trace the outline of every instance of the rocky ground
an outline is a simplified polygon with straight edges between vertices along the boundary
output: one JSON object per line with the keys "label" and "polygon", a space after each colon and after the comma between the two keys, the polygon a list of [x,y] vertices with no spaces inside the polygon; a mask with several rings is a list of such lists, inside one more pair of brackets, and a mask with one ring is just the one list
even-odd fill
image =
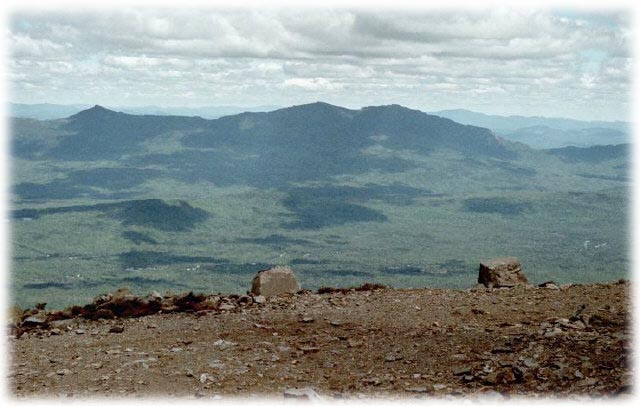
{"label": "rocky ground", "polygon": [[[307,292],[269,299],[240,296],[199,298],[206,306],[191,306],[187,312],[163,313],[184,310],[163,301],[163,312],[136,317],[117,317],[112,313],[92,321],[99,306],[89,306],[91,312],[73,311],[84,317],[38,319],[38,311],[26,312],[10,332],[9,390],[16,397],[164,396],[229,398],[262,395],[281,398],[286,393],[296,397],[295,388],[306,388],[307,394],[327,399],[473,396],[484,393],[499,397],[528,396],[552,396],[629,397],[633,372],[630,351],[630,283],[622,281],[609,284],[534,287],[522,286],[506,289],[439,290],[435,289],[382,289],[340,290],[322,294]],[[94,303],[108,303],[113,297],[103,297]]]}

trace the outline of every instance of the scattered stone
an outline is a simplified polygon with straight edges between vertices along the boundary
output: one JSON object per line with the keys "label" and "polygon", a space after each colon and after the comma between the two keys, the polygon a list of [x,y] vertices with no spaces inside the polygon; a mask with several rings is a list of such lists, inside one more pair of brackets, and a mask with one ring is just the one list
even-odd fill
{"label": "scattered stone", "polygon": [[560,287],[552,281],[547,281],[538,285],[538,287],[543,288],[555,290],[560,290]]}
{"label": "scattered stone", "polygon": [[402,355],[395,353],[390,353],[386,355],[384,359],[385,362],[393,362],[401,360],[404,358]]}
{"label": "scattered stone", "polygon": [[311,346],[307,346],[305,347],[300,347],[300,349],[304,354],[315,353],[319,352],[320,348],[319,347]]}
{"label": "scattered stone", "polygon": [[51,335],[59,335],[61,334],[61,330],[58,328],[54,328],[50,330]]}
{"label": "scattered stone", "polygon": [[266,299],[265,296],[261,295],[258,295],[253,297],[253,301],[257,304],[264,304],[266,303]]}
{"label": "scattered stone", "polygon": [[120,333],[124,332],[124,327],[122,326],[114,326],[109,329],[109,333]]}
{"label": "scattered stone", "polygon": [[23,325],[34,325],[39,326],[48,324],[47,323],[47,317],[45,313],[44,312],[40,312],[36,314],[35,314],[24,319],[22,322]]}
{"label": "scattered stone", "polygon": [[544,337],[550,338],[553,337],[557,336],[558,334],[562,334],[562,330],[560,328],[556,327],[555,328],[549,329],[544,332]]}
{"label": "scattered stone", "polygon": [[255,295],[261,295],[266,297],[279,295],[286,293],[295,293],[300,290],[300,286],[292,270],[288,267],[277,267],[267,270],[263,270],[257,273],[252,282],[252,287],[251,292]]}
{"label": "scattered stone", "polygon": [[311,323],[315,321],[312,317],[303,317],[300,321],[300,322],[305,323]]}
{"label": "scattered stone", "polygon": [[64,375],[70,374],[72,372],[68,369],[61,369],[56,371],[56,374],[59,375],[63,376]]}
{"label": "scattered stone", "polygon": [[236,308],[236,306],[232,304],[228,303],[224,303],[218,307],[220,308],[218,309],[223,310],[232,310]]}
{"label": "scattered stone", "polygon": [[225,350],[232,347],[237,345],[237,344],[233,342],[220,339],[213,343],[213,346],[218,348],[221,350]]}
{"label": "scattered stone", "polygon": [[453,374],[457,376],[462,375],[470,374],[472,370],[471,367],[466,366],[464,367],[458,368],[453,371]]}
{"label": "scattered stone", "polygon": [[216,359],[216,360],[211,361],[208,365],[209,365],[209,367],[216,369],[221,369],[219,370],[225,369],[225,364],[221,361]]}
{"label": "scattered stone", "polygon": [[506,257],[504,258],[499,258],[483,261],[480,264],[478,282],[483,284],[487,287],[511,287],[522,284],[526,284],[528,283],[527,279],[522,271],[519,259],[515,257]]}
{"label": "scattered stone", "polygon": [[404,390],[408,392],[419,393],[424,393],[428,391],[426,387],[409,387]]}
{"label": "scattered stone", "polygon": [[581,387],[593,386],[597,384],[598,383],[598,379],[594,378],[587,378],[578,383],[578,386]]}
{"label": "scattered stone", "polygon": [[83,329],[78,329],[74,332],[79,335],[85,334],[86,331]]}
{"label": "scattered stone", "polygon": [[382,382],[380,379],[376,378],[367,378],[362,380],[362,382],[366,385],[378,386],[382,384]]}

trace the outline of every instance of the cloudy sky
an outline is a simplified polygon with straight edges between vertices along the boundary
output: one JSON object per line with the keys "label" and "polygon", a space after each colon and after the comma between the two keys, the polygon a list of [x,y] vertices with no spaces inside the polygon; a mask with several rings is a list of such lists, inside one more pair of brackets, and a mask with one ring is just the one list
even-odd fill
{"label": "cloudy sky", "polygon": [[9,101],[31,103],[186,106],[221,105],[295,105],[319,100],[348,107],[396,103],[426,111],[453,108],[465,108],[488,113],[558,116],[586,119],[628,120],[631,78],[631,16],[623,11],[534,10],[495,8],[474,11],[354,8],[294,9],[258,9],[254,8],[218,9],[141,8],[119,9],[80,12],[53,10],[13,11],[9,17]]}

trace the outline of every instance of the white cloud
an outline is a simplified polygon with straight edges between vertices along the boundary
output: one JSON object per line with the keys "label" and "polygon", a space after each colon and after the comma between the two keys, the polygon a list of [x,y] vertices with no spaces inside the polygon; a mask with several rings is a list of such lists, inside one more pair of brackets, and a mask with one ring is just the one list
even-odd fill
{"label": "white cloud", "polygon": [[333,90],[342,89],[343,85],[336,83],[331,82],[324,78],[292,78],[284,81],[284,85],[290,87],[298,87],[307,90],[320,91],[329,90]]}
{"label": "white cloud", "polygon": [[632,62],[629,53],[631,34],[629,18],[623,13],[584,13],[567,16],[539,10],[432,11],[316,9],[261,9],[201,10],[172,8],[168,9],[131,9],[77,13],[45,11],[15,14],[11,20],[9,36],[12,53],[9,63],[11,86],[19,101],[119,104],[117,98],[127,93],[132,104],[180,104],[175,95],[184,95],[185,104],[274,104],[287,105],[318,100],[317,93],[337,104],[356,106],[387,103],[399,103],[423,109],[506,106],[514,110],[504,112],[556,115],[568,112],[590,117],[626,111]]}

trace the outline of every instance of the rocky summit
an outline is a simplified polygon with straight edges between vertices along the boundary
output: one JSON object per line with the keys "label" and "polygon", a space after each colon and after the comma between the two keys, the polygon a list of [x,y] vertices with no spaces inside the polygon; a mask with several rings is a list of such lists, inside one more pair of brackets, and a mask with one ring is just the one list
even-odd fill
{"label": "rocky summit", "polygon": [[520,285],[510,288],[475,288],[466,290],[418,289],[394,289],[372,284],[354,288],[322,288],[316,293],[306,290],[278,296],[185,294],[167,297],[154,293],[140,298],[125,289],[96,298],[93,303],[66,313],[45,310],[44,304],[21,313],[14,308],[10,341],[9,390],[21,398],[49,396],[100,397],[178,396],[217,399],[259,396],[288,400],[334,401],[338,399],[371,398],[477,397],[506,398],[513,396],[542,397],[577,396],[607,398],[625,397],[630,391],[633,370],[630,355],[630,282],[622,281],[607,284],[559,285],[549,282],[538,286]]}

